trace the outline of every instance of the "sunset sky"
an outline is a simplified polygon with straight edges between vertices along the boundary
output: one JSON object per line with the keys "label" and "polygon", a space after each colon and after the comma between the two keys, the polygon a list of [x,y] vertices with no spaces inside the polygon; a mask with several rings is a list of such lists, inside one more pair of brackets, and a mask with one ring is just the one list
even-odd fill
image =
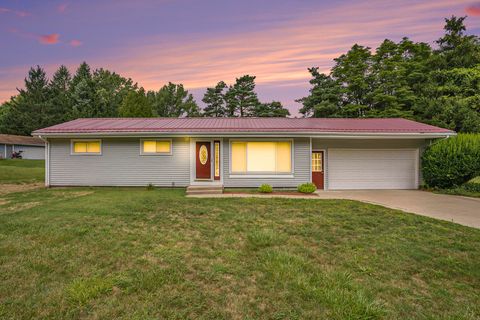
{"label": "sunset sky", "polygon": [[22,84],[29,67],[39,64],[50,74],[61,64],[65,64],[73,72],[82,61],[87,61],[93,68],[104,67],[132,79],[147,89],[158,89],[167,82],[183,83],[193,93],[199,103],[207,86],[213,86],[221,79],[231,84],[236,77],[246,74],[257,75],[257,91],[262,101],[279,100],[296,115],[299,106],[293,101],[306,95],[309,87],[308,67],[317,66],[326,72],[332,65],[332,59],[343,53],[356,43],[374,48],[386,38],[398,41],[405,35],[416,41],[431,42],[441,36],[445,17],[468,15],[467,24],[469,34],[480,34],[480,2],[459,0],[338,1],[288,0],[250,0],[234,1],[205,0],[113,1],[38,1],[0,0],[0,102],[8,100]]}

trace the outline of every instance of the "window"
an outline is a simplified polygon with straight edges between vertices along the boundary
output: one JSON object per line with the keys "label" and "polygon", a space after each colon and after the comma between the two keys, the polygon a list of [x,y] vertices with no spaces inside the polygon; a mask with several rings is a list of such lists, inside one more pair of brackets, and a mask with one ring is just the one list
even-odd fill
{"label": "window", "polygon": [[231,169],[232,173],[271,173],[275,174],[280,173],[291,173],[292,169],[291,150],[292,143],[289,141],[252,141],[246,142],[236,141],[231,143]]}
{"label": "window", "polygon": [[88,154],[97,155],[101,154],[101,141],[99,140],[76,140],[72,141],[72,154]]}
{"label": "window", "polygon": [[214,144],[214,149],[215,153],[214,158],[214,179],[216,180],[220,180],[220,143],[219,141],[215,141]]}
{"label": "window", "polygon": [[315,172],[322,172],[323,170],[322,157],[322,153],[318,152],[313,152],[312,155],[312,171]]}
{"label": "window", "polygon": [[141,142],[141,146],[142,150],[141,154],[148,155],[170,155],[171,153],[171,140],[142,140]]}

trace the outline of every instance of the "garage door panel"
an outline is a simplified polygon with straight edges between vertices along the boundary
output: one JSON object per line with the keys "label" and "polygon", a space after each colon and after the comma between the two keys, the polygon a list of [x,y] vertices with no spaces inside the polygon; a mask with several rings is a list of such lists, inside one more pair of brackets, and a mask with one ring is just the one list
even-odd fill
{"label": "garage door panel", "polygon": [[417,188],[416,183],[416,173],[417,151],[413,149],[383,150],[378,149],[328,149],[328,181],[330,189],[412,189]]}

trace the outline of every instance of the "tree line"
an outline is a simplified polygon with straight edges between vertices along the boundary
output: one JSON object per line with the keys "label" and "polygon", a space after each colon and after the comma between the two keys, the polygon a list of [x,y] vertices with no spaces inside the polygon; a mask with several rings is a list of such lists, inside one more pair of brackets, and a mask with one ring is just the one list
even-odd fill
{"label": "tree line", "polygon": [[[304,117],[345,117],[356,118],[379,117],[403,117],[463,132],[480,132],[480,39],[476,36],[466,34],[465,17],[452,17],[445,20],[444,35],[436,41],[437,46],[434,50],[428,43],[414,42],[405,37],[397,43],[387,39],[373,52],[370,48],[356,44],[347,52],[334,60],[334,65],[328,74],[321,73],[317,67],[308,69],[311,75],[309,95],[296,101],[302,104],[300,112]],[[101,117],[285,117],[291,114],[279,101],[260,102],[255,89],[255,76],[245,75],[238,78],[231,86],[220,80],[214,87],[207,88],[202,100],[205,105],[203,109],[199,107],[192,95],[180,84],[168,83],[157,91],[144,89],[130,79],[101,68],[93,71],[84,61],[73,74],[63,65],[48,79],[44,70],[40,67],[31,68],[25,80],[25,87],[0,107],[0,132],[27,135],[36,129],[78,118]]]}
{"label": "tree line", "polygon": [[405,37],[398,43],[386,39],[373,53],[370,48],[355,44],[349,51],[334,60],[334,65],[329,74],[321,73],[318,68],[309,68],[311,89],[308,96],[298,100],[303,105],[300,111],[305,117],[350,117],[354,118],[373,117],[402,117],[416,120],[462,132],[480,132],[480,39],[474,35],[467,35],[464,21],[466,17],[452,17],[445,20],[444,35],[436,41],[437,49],[423,42],[416,43]]}

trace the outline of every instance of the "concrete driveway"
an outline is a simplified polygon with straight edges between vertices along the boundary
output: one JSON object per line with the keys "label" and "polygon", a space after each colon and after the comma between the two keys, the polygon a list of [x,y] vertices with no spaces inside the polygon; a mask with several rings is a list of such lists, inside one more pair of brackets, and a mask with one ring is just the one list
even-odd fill
{"label": "concrete driveway", "polygon": [[430,217],[445,220],[472,227],[480,228],[480,198],[473,198],[458,196],[438,194],[424,191],[414,190],[344,190],[340,191],[317,191],[319,197],[323,199],[345,199],[356,200],[381,205],[387,207]]}

